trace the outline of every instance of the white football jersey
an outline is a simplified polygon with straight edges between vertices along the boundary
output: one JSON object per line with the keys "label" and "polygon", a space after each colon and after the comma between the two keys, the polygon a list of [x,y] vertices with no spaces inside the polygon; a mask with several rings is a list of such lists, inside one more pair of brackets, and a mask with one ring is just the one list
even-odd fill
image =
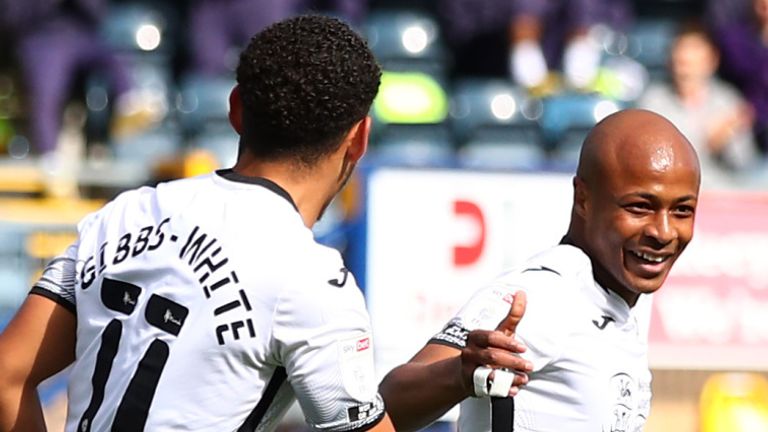
{"label": "white football jersey", "polygon": [[[479,290],[441,332],[429,342],[463,348],[468,332],[474,329],[495,329],[509,311],[514,292],[521,290],[526,292],[528,300],[525,314],[518,326],[517,336],[529,349],[521,356],[533,362],[534,368],[529,381],[514,398],[514,431],[559,432],[636,432],[642,430],[650,410],[651,378],[647,360],[647,331],[650,312],[648,296],[643,296],[632,309],[617,295],[603,288],[594,280],[590,260],[580,249],[569,245],[560,245],[534,257],[521,267],[503,274],[487,287]],[[463,432],[491,431],[491,399],[473,397],[461,402],[459,430]]]}
{"label": "white football jersey", "polygon": [[77,313],[76,360],[70,373],[67,431],[255,431],[272,430],[296,397],[310,426],[319,431],[367,430],[383,418],[384,412],[375,377],[369,319],[361,292],[336,251],[316,243],[287,192],[269,180],[244,177],[227,169],[216,173],[126,192],[80,223],[78,241],[48,267],[32,292],[54,299]]}

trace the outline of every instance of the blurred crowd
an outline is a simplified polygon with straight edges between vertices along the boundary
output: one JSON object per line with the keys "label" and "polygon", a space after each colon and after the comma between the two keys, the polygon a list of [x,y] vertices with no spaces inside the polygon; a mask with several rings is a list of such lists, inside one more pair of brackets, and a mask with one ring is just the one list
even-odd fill
{"label": "blurred crowd", "polygon": [[[470,78],[504,80],[527,97],[542,100],[564,94],[597,94],[617,102],[617,107],[640,106],[668,116],[688,137],[700,153],[707,186],[729,186],[741,173],[763,171],[768,150],[768,0],[423,0],[419,1],[375,0],[0,0],[0,45],[5,53],[0,59],[0,155],[6,159],[30,159],[51,164],[61,143],[65,109],[72,100],[82,101],[81,127],[86,138],[85,158],[104,153],[114,158],[126,153],[138,158],[174,155],[196,140],[216,141],[214,136],[199,133],[216,121],[204,115],[169,123],[172,116],[205,109],[204,83],[226,83],[211,88],[225,98],[232,79],[238,51],[254,33],[278,19],[309,11],[331,14],[351,22],[370,37],[382,35],[369,31],[377,16],[388,10],[414,10],[434,21],[443,49],[439,67],[425,68],[449,94],[454,83]],[[191,108],[184,91],[192,86],[200,95]],[[157,138],[160,131],[185,143],[168,145]],[[646,45],[640,53],[632,41],[644,39]],[[402,71],[402,63],[383,64]],[[231,139],[224,144],[236,151]]]}

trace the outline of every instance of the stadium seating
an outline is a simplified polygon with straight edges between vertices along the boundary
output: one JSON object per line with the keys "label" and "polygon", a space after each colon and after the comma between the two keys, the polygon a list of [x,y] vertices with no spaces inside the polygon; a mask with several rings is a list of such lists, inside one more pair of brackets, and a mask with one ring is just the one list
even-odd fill
{"label": "stadium seating", "polygon": [[386,130],[378,135],[375,144],[371,146],[367,158],[367,162],[379,165],[434,168],[439,167],[452,167],[455,162],[455,153],[452,138],[447,126],[439,124],[435,125],[425,124],[421,125],[389,125]]}
{"label": "stadium seating", "polygon": [[[175,85],[171,70],[171,57],[176,46],[171,29],[175,22],[173,15],[160,9],[159,5],[140,2],[112,4],[102,29],[105,40],[114,48],[125,64],[132,81],[133,87],[129,94],[121,100],[119,108],[109,97],[108,87],[104,78],[97,75],[89,77],[86,87],[86,100],[89,122],[94,130],[108,130],[108,136],[117,163],[138,163],[145,164],[159,158],[164,158],[178,151],[181,140],[172,118],[172,99],[175,93]],[[111,116],[113,121],[109,126],[105,125]]]}
{"label": "stadium seating", "polygon": [[112,146],[116,163],[123,163],[144,167],[148,179],[156,164],[169,159],[174,159],[181,153],[182,145],[181,135],[178,126],[172,121],[167,121],[151,129],[135,135],[130,135],[113,139]]}
{"label": "stadium seating", "polygon": [[190,75],[181,80],[179,92],[176,102],[176,108],[181,127],[185,136],[192,136],[204,132],[206,128],[212,124],[219,124],[224,123],[228,125],[229,95],[234,85],[234,77],[224,76],[216,76],[212,77],[195,75]]}
{"label": "stadium seating", "polygon": [[412,9],[397,9],[393,10],[373,10],[362,28],[371,48],[384,69],[398,71],[419,71],[442,77],[447,71],[448,55],[440,34],[438,22],[431,15]]}
{"label": "stadium seating", "polygon": [[534,170],[543,168],[546,157],[542,143],[542,138],[538,119],[541,114],[541,102],[537,99],[529,98],[524,91],[503,80],[490,80],[468,79],[457,83],[453,92],[450,118],[454,134],[459,143],[458,162],[461,167],[476,169],[503,169]]}
{"label": "stadium seating", "polygon": [[640,19],[631,28],[628,35],[628,55],[646,67],[650,75],[650,80],[663,80],[669,75],[667,70],[669,50],[678,25],[676,21],[666,19],[654,18],[652,19]]}
{"label": "stadium seating", "polygon": [[549,168],[558,171],[572,171],[576,166],[582,143],[588,132],[599,120],[616,111],[620,108],[617,102],[599,95],[574,92],[564,92],[544,99],[541,120],[542,129],[549,152]]}
{"label": "stadium seating", "polygon": [[380,163],[391,164],[403,163],[408,166],[443,166],[453,162],[453,142],[446,124],[449,106],[449,101],[444,85],[438,77],[419,71],[388,71],[384,70],[378,96],[375,100],[371,111],[373,122],[369,155]]}

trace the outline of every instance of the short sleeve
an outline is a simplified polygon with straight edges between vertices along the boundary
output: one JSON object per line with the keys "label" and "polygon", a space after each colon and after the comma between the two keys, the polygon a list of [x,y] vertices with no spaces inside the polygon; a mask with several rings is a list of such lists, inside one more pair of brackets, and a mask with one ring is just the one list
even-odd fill
{"label": "short sleeve", "polygon": [[490,285],[477,291],[444,328],[431,339],[429,343],[446,345],[461,349],[465,347],[469,332],[473,330],[494,330],[506,316],[514,299],[514,293],[520,290],[525,291],[527,296],[526,312],[518,325],[516,337],[528,347],[522,356],[533,363],[536,372],[560,356],[560,342],[567,331],[566,318],[563,313],[564,308],[557,302],[559,287],[562,283],[560,276],[549,272],[527,272],[499,278]]}
{"label": "short sleeve", "polygon": [[320,283],[311,283],[309,289],[290,291],[281,299],[277,308],[273,336],[288,378],[308,423],[317,431],[362,431],[372,428],[384,417],[384,402],[379,394],[374,367],[373,343],[369,318],[362,295],[351,274],[344,269],[341,275],[337,271],[319,279]]}
{"label": "short sleeve", "polygon": [[29,294],[39,295],[50,299],[74,313],[76,309],[75,287],[76,275],[77,252],[79,243],[76,240],[63,254],[58,256],[49,262],[44,269],[40,277],[33,286]]}
{"label": "short sleeve", "polygon": [[90,229],[99,217],[100,212],[95,212],[83,218],[78,225],[78,238],[60,255],[51,260],[45,267],[40,277],[35,283],[30,291],[30,294],[39,295],[51,299],[72,312],[76,313],[76,301],[75,290],[77,271],[77,263],[81,239],[86,231]]}

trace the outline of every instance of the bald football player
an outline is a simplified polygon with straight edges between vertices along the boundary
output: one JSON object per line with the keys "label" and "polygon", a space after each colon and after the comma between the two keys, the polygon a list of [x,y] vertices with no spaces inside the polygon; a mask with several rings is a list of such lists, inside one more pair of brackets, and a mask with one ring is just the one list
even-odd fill
{"label": "bald football player", "polygon": [[[461,403],[460,431],[562,431],[641,430],[650,411],[651,379],[647,358],[647,330],[650,311],[649,296],[661,287],[673,265],[692,238],[701,173],[696,153],[688,141],[668,120],[647,110],[624,110],[607,117],[594,127],[583,144],[575,178],[570,226],[560,244],[531,258],[519,267],[504,272],[489,285],[477,291],[449,323],[412,360],[388,373],[379,388],[397,430],[413,430],[432,422],[457,403]],[[475,369],[472,383],[450,388],[437,383],[463,382],[440,364],[465,356],[469,345],[462,336],[479,329],[492,330],[509,314],[510,298],[521,290],[528,297],[524,317],[514,324],[515,337],[528,347],[521,356],[532,364],[527,384],[519,388],[507,378],[503,385],[514,397],[506,398],[495,376],[509,373],[485,366]]]}

